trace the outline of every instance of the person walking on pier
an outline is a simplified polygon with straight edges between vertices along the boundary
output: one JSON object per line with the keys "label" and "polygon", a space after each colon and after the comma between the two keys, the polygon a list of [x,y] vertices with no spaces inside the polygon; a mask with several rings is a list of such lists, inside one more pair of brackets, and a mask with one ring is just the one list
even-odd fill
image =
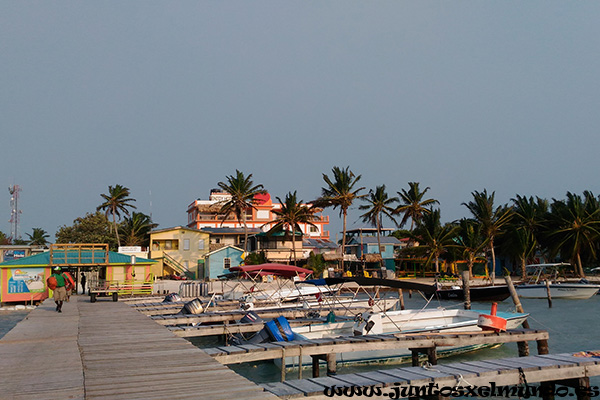
{"label": "person walking on pier", "polygon": [[66,284],[66,280],[64,276],[61,272],[61,267],[55,267],[54,272],[51,276],[56,279],[57,285],[55,289],[54,288],[53,298],[56,304],[56,311],[60,313],[62,312],[62,307],[63,303],[67,298]]}
{"label": "person walking on pier", "polygon": [[85,294],[86,281],[86,277],[84,273],[82,271],[81,282],[82,290],[82,294]]}

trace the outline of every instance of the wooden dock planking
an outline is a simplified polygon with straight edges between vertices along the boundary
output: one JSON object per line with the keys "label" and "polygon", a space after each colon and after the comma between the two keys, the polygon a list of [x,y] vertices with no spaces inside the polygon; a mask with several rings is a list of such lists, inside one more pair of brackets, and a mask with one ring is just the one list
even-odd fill
{"label": "wooden dock planking", "polygon": [[583,378],[600,374],[600,358],[580,358],[574,357],[569,354],[558,355],[544,355],[484,361],[455,363],[428,367],[410,367],[351,374],[338,375],[331,377],[315,378],[300,380],[292,380],[284,382],[263,384],[264,389],[284,399],[293,398],[324,398],[324,390],[331,386],[342,387],[359,386],[363,387],[376,386],[382,388],[383,393],[388,393],[385,388],[391,386],[426,386],[432,382],[441,386],[465,386],[469,385],[488,386],[493,381],[497,386],[510,385],[518,385],[521,381],[521,370],[524,374],[529,384],[545,382],[552,382],[575,378]]}
{"label": "wooden dock planking", "polygon": [[378,350],[424,348],[443,346],[467,346],[485,344],[492,344],[525,341],[547,340],[549,336],[547,331],[531,330],[520,330],[497,334],[490,332],[469,333],[463,335],[454,333],[446,335],[428,335],[430,334],[404,336],[400,334],[388,335],[344,337],[327,339],[319,339],[303,341],[277,342],[270,343],[268,348],[263,344],[248,346],[223,346],[215,348],[202,349],[209,355],[224,364],[276,359],[282,357],[282,348],[285,348],[285,357],[291,357],[306,356],[367,350]]}
{"label": "wooden dock planking", "polygon": [[230,399],[234,397],[252,399],[275,399],[273,395],[227,368],[184,339],[176,337],[168,330],[121,302],[89,303],[88,297],[73,297],[65,304],[62,314],[55,313],[53,302],[47,301],[31,313],[0,340],[0,357],[3,361],[0,371],[0,398],[29,400],[38,399],[126,400],[191,399]]}

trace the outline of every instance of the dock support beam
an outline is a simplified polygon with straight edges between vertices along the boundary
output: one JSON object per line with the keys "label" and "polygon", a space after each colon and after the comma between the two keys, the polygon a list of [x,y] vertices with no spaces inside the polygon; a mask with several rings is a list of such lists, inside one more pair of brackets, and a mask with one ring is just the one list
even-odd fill
{"label": "dock support beam", "polygon": [[411,352],[412,362],[412,366],[419,366],[419,354],[427,354],[428,362],[432,365],[437,365],[437,354],[436,347],[430,347],[428,348],[413,348],[409,349]]}
{"label": "dock support beam", "polygon": [[336,375],[337,373],[336,354],[334,353],[330,353],[326,355],[327,367],[327,375],[330,376]]}
{"label": "dock support beam", "polygon": [[313,355],[311,356],[312,360],[312,377],[315,378],[319,377],[320,373],[319,368],[319,360],[320,360],[322,356],[320,355]]}

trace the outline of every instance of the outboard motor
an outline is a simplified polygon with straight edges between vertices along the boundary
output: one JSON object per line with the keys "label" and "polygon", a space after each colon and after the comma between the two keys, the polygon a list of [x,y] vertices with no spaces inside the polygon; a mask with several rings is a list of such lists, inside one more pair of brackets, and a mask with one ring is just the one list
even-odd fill
{"label": "outboard motor", "polygon": [[277,318],[270,321],[265,324],[265,327],[268,333],[272,340],[277,342],[284,341],[294,341],[294,334],[286,318],[282,316]]}
{"label": "outboard motor", "polygon": [[170,293],[164,298],[163,303],[170,303],[182,301],[181,297],[176,293]]}
{"label": "outboard motor", "polygon": [[245,315],[239,322],[242,323],[261,323],[264,321],[254,312],[251,311]]}
{"label": "outboard motor", "polygon": [[186,303],[180,312],[180,314],[199,314],[203,312],[203,308],[201,300],[197,298],[187,303]]}
{"label": "outboard motor", "polygon": [[374,314],[366,312],[361,315],[356,317],[354,322],[353,329],[354,335],[381,334],[383,333],[383,326],[381,316],[382,315],[378,313]]}

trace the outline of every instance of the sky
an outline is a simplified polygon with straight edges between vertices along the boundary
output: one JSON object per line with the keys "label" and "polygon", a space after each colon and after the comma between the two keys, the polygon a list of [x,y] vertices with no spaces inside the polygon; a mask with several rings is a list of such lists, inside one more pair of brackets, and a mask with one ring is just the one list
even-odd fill
{"label": "sky", "polygon": [[[469,216],[465,206],[474,191],[492,191],[499,206],[517,195],[563,199],[567,191],[599,193],[600,103],[600,2],[526,1],[259,1],[0,1],[0,231],[10,235],[10,185],[19,185],[20,234],[24,239],[35,227],[48,231],[52,243],[56,230],[95,210],[111,184],[129,187],[138,211],[148,214],[163,228],[187,224],[187,206],[196,199],[208,199],[210,189],[240,169],[266,188],[275,199],[294,191],[306,202],[318,197],[333,166],[350,167],[367,191],[383,184],[391,197],[415,181],[439,202],[443,222]],[[332,240],[342,226],[337,210],[328,210]],[[349,227],[363,227],[357,202],[348,217]]]}

